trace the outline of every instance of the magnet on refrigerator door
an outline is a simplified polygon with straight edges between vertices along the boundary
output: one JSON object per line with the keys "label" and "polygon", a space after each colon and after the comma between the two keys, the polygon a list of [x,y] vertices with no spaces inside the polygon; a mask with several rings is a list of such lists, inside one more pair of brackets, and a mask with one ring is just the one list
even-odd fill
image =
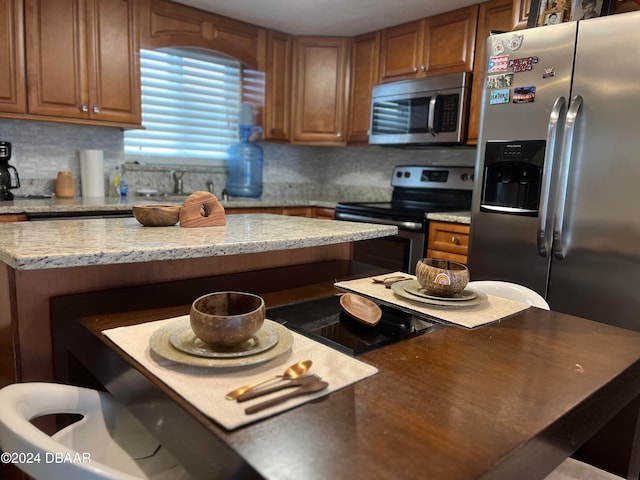
{"label": "magnet on refrigerator door", "polygon": [[503,104],[508,104],[510,101],[510,89],[501,89],[499,90],[493,90],[490,92],[489,103],[490,105]]}

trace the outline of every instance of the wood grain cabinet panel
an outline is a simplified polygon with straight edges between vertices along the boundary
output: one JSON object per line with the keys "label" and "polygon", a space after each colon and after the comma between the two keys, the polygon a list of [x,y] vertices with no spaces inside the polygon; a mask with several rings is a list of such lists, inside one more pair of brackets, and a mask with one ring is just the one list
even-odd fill
{"label": "wood grain cabinet panel", "polygon": [[426,76],[444,75],[453,73],[468,72],[473,71],[474,52],[476,37],[476,30],[478,15],[478,5],[473,5],[466,8],[460,9],[440,15],[428,18],[426,23],[425,38],[425,72]]}
{"label": "wood grain cabinet panel", "polygon": [[482,96],[486,77],[486,43],[491,31],[511,31],[513,19],[513,4],[512,0],[494,0],[480,4],[479,9],[476,45],[475,49],[474,74],[472,81],[471,100],[468,129],[467,143],[472,144],[477,144],[479,131]]}
{"label": "wood grain cabinet panel", "polygon": [[265,140],[288,141],[290,137],[291,115],[290,117],[291,103],[292,47],[293,41],[290,35],[273,31],[267,31],[267,61],[266,84],[265,115],[264,136]]}
{"label": "wood grain cabinet panel", "polygon": [[295,37],[294,42],[294,64],[292,132],[292,143],[331,145],[345,145],[346,133],[347,73],[349,46],[349,39],[340,37]]}
{"label": "wood grain cabinet panel", "polygon": [[419,75],[421,69],[424,65],[422,60],[423,56],[425,20],[418,20],[391,27],[381,30],[381,40],[379,82],[381,83],[413,78]]}
{"label": "wood grain cabinet panel", "polygon": [[379,79],[380,83],[420,77],[472,71],[473,66],[478,6],[472,6],[431,17],[399,25],[382,30]]}
{"label": "wood grain cabinet panel", "polygon": [[469,240],[470,225],[447,222],[430,221],[429,224],[429,232],[427,256],[431,258],[440,258],[460,262],[466,264],[467,260]]}
{"label": "wood grain cabinet panel", "polygon": [[129,124],[140,124],[140,102],[137,23],[135,13],[135,0],[25,0],[28,97],[28,112],[32,114]]}
{"label": "wood grain cabinet panel", "polygon": [[352,38],[351,45],[350,76],[348,124],[348,135],[347,140],[349,144],[368,144],[371,103],[371,89],[377,82],[379,64],[380,32],[374,32]]}
{"label": "wood grain cabinet panel", "polygon": [[2,67],[0,71],[0,112],[26,113],[26,88],[24,55],[23,4],[22,0],[0,0],[0,63]]}
{"label": "wood grain cabinet panel", "polygon": [[266,30],[260,27],[165,0],[139,0],[141,5],[141,47],[151,49],[166,47],[193,46],[207,48],[234,57],[250,68],[265,71],[265,56]]}

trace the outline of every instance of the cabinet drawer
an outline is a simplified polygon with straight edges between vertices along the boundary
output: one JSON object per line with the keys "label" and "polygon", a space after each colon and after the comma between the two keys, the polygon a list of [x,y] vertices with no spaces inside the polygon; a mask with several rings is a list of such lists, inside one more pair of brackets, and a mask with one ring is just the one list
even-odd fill
{"label": "cabinet drawer", "polygon": [[469,236],[470,226],[462,224],[443,222],[435,222],[433,221],[429,223],[429,232],[428,249],[460,255],[466,256],[468,252]]}

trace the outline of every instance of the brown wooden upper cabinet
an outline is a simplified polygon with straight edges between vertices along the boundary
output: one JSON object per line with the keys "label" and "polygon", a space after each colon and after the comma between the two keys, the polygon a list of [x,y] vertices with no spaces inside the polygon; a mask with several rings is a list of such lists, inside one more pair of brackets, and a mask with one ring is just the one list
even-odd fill
{"label": "brown wooden upper cabinet", "polygon": [[352,39],[351,44],[349,103],[348,122],[348,143],[353,144],[368,143],[368,133],[370,120],[371,100],[371,89],[377,82],[379,66],[380,31],[358,36]]}
{"label": "brown wooden upper cabinet", "polygon": [[346,145],[346,137],[347,69],[349,57],[349,39],[340,37],[295,37],[293,47],[294,69],[293,90],[292,143],[312,143],[322,145]]}
{"label": "brown wooden upper cabinet", "polygon": [[141,42],[142,48],[153,49],[164,47],[199,47],[219,52],[233,57],[252,69],[264,71],[266,30],[261,27],[211,13],[167,0],[136,0],[140,8]]}
{"label": "brown wooden upper cabinet", "polygon": [[26,113],[26,87],[24,63],[23,30],[23,0],[0,0],[0,63],[2,67],[0,71],[0,111],[4,112],[21,113]]}
{"label": "brown wooden upper cabinet", "polygon": [[478,12],[478,4],[443,14],[403,24],[382,30],[379,78],[380,83],[420,77],[472,71]]}
{"label": "brown wooden upper cabinet", "polygon": [[25,0],[25,12],[28,94],[28,112],[32,114],[129,124],[140,124],[140,102],[137,25],[135,13],[135,0]]}
{"label": "brown wooden upper cabinet", "polygon": [[293,41],[290,35],[270,30],[267,34],[267,62],[265,98],[264,135],[264,140],[285,141],[290,141],[291,114],[291,85],[292,63],[292,47]]}

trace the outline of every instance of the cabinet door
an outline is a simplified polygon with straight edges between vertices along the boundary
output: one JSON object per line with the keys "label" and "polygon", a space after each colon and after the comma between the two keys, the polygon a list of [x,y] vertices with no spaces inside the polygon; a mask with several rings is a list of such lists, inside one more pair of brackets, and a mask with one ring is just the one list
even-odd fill
{"label": "cabinet door", "polygon": [[426,68],[422,60],[423,56],[424,32],[424,20],[419,20],[383,29],[381,33],[380,63],[379,70],[379,82],[381,83],[411,78],[415,78],[419,71]]}
{"label": "cabinet door", "polygon": [[290,137],[291,76],[292,44],[291,36],[270,30],[267,34],[267,62],[265,116],[264,139],[271,140],[288,141]]}
{"label": "cabinet door", "polygon": [[89,118],[88,97],[88,88],[86,76],[85,28],[86,20],[85,0],[25,0],[26,10],[25,14],[28,92],[28,112],[33,114],[80,118]]}
{"label": "cabinet door", "polygon": [[296,37],[294,41],[294,64],[293,143],[333,145],[344,145],[346,120],[345,111],[347,90],[346,86],[349,39],[332,37]]}
{"label": "cabinet door", "polygon": [[482,95],[486,79],[486,43],[491,31],[510,31],[513,19],[512,12],[512,0],[492,0],[492,1],[480,4],[479,11],[474,68],[474,72],[471,95],[471,103],[468,130],[468,143],[473,144],[477,143],[480,119],[480,115]]}
{"label": "cabinet door", "polygon": [[134,4],[134,0],[92,0],[87,2],[88,10],[88,61],[90,117],[97,120],[140,124],[141,120],[140,89],[139,85],[138,42]]}
{"label": "cabinet door", "polygon": [[23,5],[22,0],[0,0],[0,64],[2,68],[0,72],[0,112],[26,113],[26,88],[24,54]]}
{"label": "cabinet door", "polygon": [[368,143],[368,133],[370,120],[371,98],[371,88],[377,83],[380,42],[380,32],[374,32],[353,38],[351,47],[349,111],[348,118],[348,143]]}
{"label": "cabinet door", "polygon": [[473,68],[476,28],[478,16],[478,5],[471,6],[426,19],[425,38],[425,58],[424,62],[426,75],[430,76],[464,72],[471,72]]}

